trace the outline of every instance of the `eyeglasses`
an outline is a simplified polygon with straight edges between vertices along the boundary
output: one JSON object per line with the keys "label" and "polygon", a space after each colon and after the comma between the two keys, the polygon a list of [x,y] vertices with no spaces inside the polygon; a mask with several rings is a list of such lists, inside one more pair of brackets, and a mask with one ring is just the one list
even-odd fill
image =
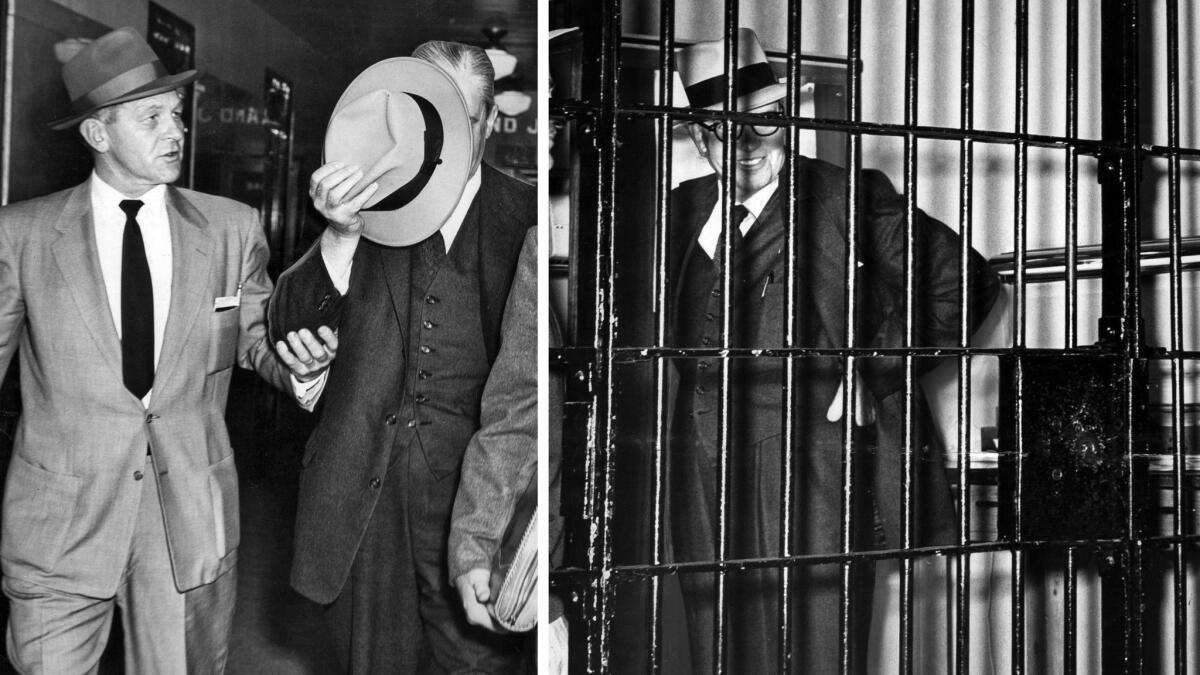
{"label": "eyeglasses", "polygon": [[[734,123],[733,126],[733,140],[738,140],[742,137],[744,130],[748,128],[758,137],[768,137],[773,135],[780,131],[780,127],[772,125],[747,125]],[[701,122],[697,122],[697,124],[714,135],[718,141],[723,143],[726,141],[725,126],[720,122],[713,122],[707,123]]]}

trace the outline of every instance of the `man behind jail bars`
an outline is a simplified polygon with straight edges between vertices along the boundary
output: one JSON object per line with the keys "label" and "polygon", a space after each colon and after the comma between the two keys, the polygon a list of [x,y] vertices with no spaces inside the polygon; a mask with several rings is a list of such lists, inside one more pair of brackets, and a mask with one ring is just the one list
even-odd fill
{"label": "man behind jail bars", "polygon": [[[905,376],[902,356],[858,358],[854,401],[845,396],[843,355],[807,355],[790,361],[795,370],[794,403],[787,408],[787,358],[769,357],[681,359],[672,437],[670,501],[673,550],[677,562],[842,553],[845,497],[850,494],[853,550],[902,547]],[[716,173],[682,183],[671,195],[672,347],[722,348],[724,311],[730,308],[728,346],[736,348],[781,348],[791,320],[796,347],[847,348],[847,171],[825,162],[795,155],[796,212],[787,213],[786,128],[771,124],[724,126],[715,120],[689,124],[689,135]],[[780,566],[726,573],[725,672],[760,673],[787,672],[780,661],[781,625],[789,625],[791,672],[811,674],[839,672],[842,565],[836,563],[795,567],[787,623],[781,622],[782,592]],[[856,248],[856,348],[905,348],[905,251],[908,238],[904,201],[881,172],[863,169],[858,180],[860,220]],[[960,346],[960,238],[948,227],[917,210],[910,225],[914,251],[912,313],[913,347]],[[919,389],[914,386],[912,457],[914,477],[912,546],[956,542],[956,522],[941,448]],[[738,30],[736,110],[780,117],[787,88],[778,83],[754,31]],[[716,573],[681,575],[694,672],[711,672],[716,654]],[[725,97],[724,41],[710,41],[683,48],[676,57],[691,108],[722,111]],[[862,559],[852,566],[849,625],[851,673],[865,670],[874,576],[874,563]],[[978,253],[971,251],[968,277],[972,331],[982,321],[998,293],[998,280]],[[726,298],[722,189],[732,206],[731,297]],[[846,414],[853,415],[852,490],[843,483]],[[785,421],[791,417],[791,505],[784,503]],[[795,314],[789,318],[788,230],[795,235]],[[721,448],[719,408],[728,393],[728,447]],[[720,469],[724,451],[730,480],[722,519]],[[732,175],[727,175],[721,156],[725,142],[733,142]],[[916,358],[917,375],[936,364],[934,358]],[[721,373],[729,367],[729,392],[721,392]],[[725,551],[716,550],[723,519]],[[786,524],[791,535],[784,549],[781,529]]]}

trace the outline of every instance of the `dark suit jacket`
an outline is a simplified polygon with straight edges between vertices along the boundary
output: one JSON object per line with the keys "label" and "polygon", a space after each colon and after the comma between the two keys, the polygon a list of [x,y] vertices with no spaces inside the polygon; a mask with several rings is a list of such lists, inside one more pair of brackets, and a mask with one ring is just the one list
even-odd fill
{"label": "dark suit jacket", "polygon": [[[797,281],[800,309],[795,319],[805,347],[838,348],[847,346],[845,278],[847,241],[845,170],[821,161],[797,157],[797,213],[791,218],[798,240]],[[858,310],[856,314],[856,347],[902,348],[905,328],[905,202],[880,171],[864,170],[859,184],[862,219],[857,242]],[[959,236],[946,226],[918,211],[912,226],[915,239],[914,300],[914,346],[957,346],[959,339]],[[904,363],[901,357],[859,359],[859,370],[876,408],[874,479],[875,496],[888,544],[900,545],[902,475]],[[739,344],[740,333],[733,334],[733,346],[778,347],[783,345],[786,251],[780,236],[774,258],[760,257],[734,282],[753,288],[736,302],[734,325],[753,325],[757,335],[770,335],[767,344]],[[744,416],[739,420],[735,402],[733,439],[749,445],[781,434],[783,412],[777,375],[784,363],[777,359],[744,359],[734,365],[733,397],[746,402]],[[667,259],[676,288],[675,315],[689,290],[682,287],[694,264],[711,264],[697,243],[698,233],[719,199],[719,184],[713,175],[686,182],[672,193],[672,248]],[[956,525],[944,470],[944,457],[918,391],[916,430],[917,434],[919,540],[952,541]],[[840,367],[836,359],[810,359],[814,371],[801,380],[806,388],[793,414],[800,423],[823,416],[841,382]],[[998,279],[977,252],[970,252],[972,331],[984,319],[999,291]],[[783,228],[787,176],[781,176],[779,186],[752,228]],[[694,451],[716,453],[715,413],[698,419]],[[685,412],[693,402],[694,387],[681,388]],[[918,374],[935,364],[929,359],[917,359]],[[840,467],[840,454],[823,459]],[[841,492],[840,483],[826,487]],[[836,466],[825,467],[835,477]]]}
{"label": "dark suit jacket", "polygon": [[[268,311],[272,339],[299,328],[325,325],[339,329],[339,352],[330,370],[321,401],[320,419],[304,452],[295,533],[295,549],[291,581],[299,592],[322,604],[332,602],[341,591],[376,503],[397,429],[396,415],[405,384],[406,350],[410,297],[408,255],[387,255],[392,264],[383,265],[385,247],[363,239],[356,250],[347,296],[341,296],[331,283],[317,244],[281,276]],[[536,196],[534,188],[483,164],[481,187],[466,217],[480,219],[476,242],[480,263],[480,309],[488,361],[494,361],[499,348],[501,320],[526,230],[536,222]]]}

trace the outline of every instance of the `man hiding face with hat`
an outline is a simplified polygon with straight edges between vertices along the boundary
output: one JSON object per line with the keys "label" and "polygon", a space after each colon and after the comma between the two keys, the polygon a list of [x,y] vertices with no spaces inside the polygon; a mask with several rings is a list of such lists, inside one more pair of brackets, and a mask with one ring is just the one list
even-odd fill
{"label": "man hiding face with hat", "polygon": [[[679,50],[675,61],[691,108],[714,112],[707,120],[690,123],[689,135],[715,173],[682,183],[672,194],[670,266],[675,293],[670,310],[673,348],[848,348],[846,289],[850,277],[857,279],[856,348],[906,347],[905,242],[913,238],[912,347],[958,347],[961,326],[958,234],[918,210],[907,229],[905,200],[880,171],[863,170],[858,181],[860,215],[854,270],[848,274],[847,171],[819,160],[794,154],[796,206],[787,208],[785,92],[753,30],[737,31],[733,109],[755,115],[730,124],[724,113],[729,82],[723,40],[701,42]],[[674,559],[679,562],[842,553],[844,429],[852,428],[855,462],[850,541],[856,550],[874,548],[880,531],[888,547],[902,547],[905,369],[902,357],[859,358],[854,397],[844,396],[845,358],[815,355],[797,359],[734,359],[729,362],[729,387],[723,393],[721,361],[710,357],[677,360],[679,383],[672,432],[671,516]],[[842,567],[836,564],[794,567],[790,595],[790,666],[780,660],[781,569],[768,567],[727,572],[726,670],[734,673],[839,673]],[[913,422],[914,546],[957,542],[943,453],[918,388]],[[680,576],[689,629],[691,667],[695,673],[713,669],[716,583],[713,573]],[[874,572],[870,561],[856,561],[851,577],[851,672],[865,672]],[[983,320],[998,292],[998,280],[979,254],[971,250],[966,288],[972,331]],[[723,452],[730,458],[731,486],[725,504],[727,550],[719,550],[718,472]],[[729,395],[728,444],[722,448],[717,411],[723,394]],[[791,462],[792,485],[781,484],[785,457]],[[784,447],[783,429],[791,421],[790,449]],[[918,359],[918,375],[930,366],[932,359]]]}
{"label": "man hiding face with hat", "polygon": [[[298,373],[297,386],[311,386],[301,403],[310,408],[321,400],[320,420],[306,447],[296,520],[292,586],[327,609],[328,623],[348,673],[464,672],[510,673],[518,666],[519,642],[470,622],[450,581],[488,562],[450,555],[447,542],[464,453],[481,423],[481,397],[501,347],[504,312],[524,239],[537,220],[535,190],[481,161],[497,112],[492,97],[493,69],[482,49],[452,42],[428,42],[406,57],[387,59],[368,68],[351,83],[336,105],[325,136],[326,163],[311,176],[310,197],[328,224],[318,243],[281,277],[270,307],[271,331],[279,355]],[[506,354],[522,351],[534,363],[535,343],[503,345]],[[511,498],[493,504],[497,515],[512,507]]]}
{"label": "man hiding face with hat", "polygon": [[233,365],[252,368],[279,387],[291,387],[285,369],[266,343],[265,304],[273,286],[266,273],[268,250],[256,212],[238,202],[171,186],[183,162],[182,88],[199,77],[195,71],[169,75],[140,34],[123,27],[86,44],[62,69],[73,112],[51,125],[58,130],[77,129],[94,159],[94,173],[80,186],[0,209],[0,372],[19,349],[22,411],[4,493],[0,561],[10,609],[7,638],[10,660],[21,673],[95,673],[118,606],[124,626],[125,672],[152,674],[223,672],[236,590],[235,569],[239,539],[237,475],[223,416]]}

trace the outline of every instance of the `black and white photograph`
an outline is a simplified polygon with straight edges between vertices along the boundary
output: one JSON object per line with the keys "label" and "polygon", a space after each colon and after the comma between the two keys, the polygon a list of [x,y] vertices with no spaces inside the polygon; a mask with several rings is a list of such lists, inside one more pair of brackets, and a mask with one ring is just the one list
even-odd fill
{"label": "black and white photograph", "polygon": [[249,674],[537,673],[538,453],[538,224],[539,8],[535,0],[316,0],[7,0],[0,40],[0,374],[0,459],[6,475],[0,509],[0,580],[5,646],[0,672],[27,674]]}
{"label": "black and white photograph", "polygon": [[548,306],[552,321],[549,457],[550,636],[556,673],[952,674],[1195,673],[1200,667],[1198,457],[1200,186],[1200,10],[1177,0],[962,1],[788,0],[549,0],[550,117]]}

